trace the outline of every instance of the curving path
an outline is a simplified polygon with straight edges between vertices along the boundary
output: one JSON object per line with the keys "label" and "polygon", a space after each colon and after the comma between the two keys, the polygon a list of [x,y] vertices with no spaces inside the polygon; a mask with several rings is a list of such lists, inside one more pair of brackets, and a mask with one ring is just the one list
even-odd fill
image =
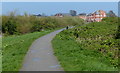
{"label": "curving path", "polygon": [[60,29],[62,30],[58,30],[46,35],[42,37],[41,37],[34,42],[33,43],[30,48],[29,51],[28,51],[26,56],[24,60],[23,66],[20,71],[62,71],[64,70],[60,67],[59,63],[56,58],[53,54],[54,54],[53,51],[51,42],[52,40],[55,36],[57,34],[63,30],[65,29]]}

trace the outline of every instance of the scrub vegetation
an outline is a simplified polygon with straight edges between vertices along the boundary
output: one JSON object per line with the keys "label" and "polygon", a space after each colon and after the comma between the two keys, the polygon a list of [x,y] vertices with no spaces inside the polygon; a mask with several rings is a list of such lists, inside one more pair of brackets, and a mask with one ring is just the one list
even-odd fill
{"label": "scrub vegetation", "polygon": [[41,32],[39,31],[54,29],[67,26],[70,25],[72,26],[75,25],[83,24],[84,23],[83,20],[78,17],[74,17],[70,16],[62,17],[63,18],[59,17],[52,16],[46,17],[39,17],[32,15],[25,14],[21,16],[22,15],[16,15],[15,12],[11,12],[8,16],[2,16],[2,33],[4,33],[6,35],[22,34],[33,32],[37,32],[35,31]]}
{"label": "scrub vegetation", "polygon": [[118,58],[119,54],[118,54],[120,42],[120,38],[115,38],[118,37],[119,37],[118,20],[118,18],[116,17],[106,17],[108,18],[104,18],[102,22],[95,22],[87,24],[86,24],[83,26],[76,27],[72,29],[64,30],[64,31],[59,33],[53,40],[52,42],[53,44],[55,54],[60,62],[65,71],[117,71],[119,66],[118,62]]}

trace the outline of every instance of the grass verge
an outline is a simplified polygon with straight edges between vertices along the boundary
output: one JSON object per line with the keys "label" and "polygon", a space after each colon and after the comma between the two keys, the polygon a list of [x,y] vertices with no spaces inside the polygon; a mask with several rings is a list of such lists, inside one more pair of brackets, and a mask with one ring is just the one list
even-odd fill
{"label": "grass verge", "polygon": [[[60,33],[60,34],[56,36],[52,42],[54,50],[55,54],[60,62],[61,66],[63,67],[65,71],[111,71],[118,70],[112,66],[109,61],[110,60],[105,58],[107,57],[105,57],[100,53],[94,50],[92,50],[81,48],[81,45],[77,43],[76,43],[74,38],[70,38],[68,41],[66,38],[66,40],[62,37],[62,33]],[[61,37],[63,38],[60,38]]]}
{"label": "grass verge", "polygon": [[2,38],[0,36],[0,73],[2,70]]}
{"label": "grass verge", "polygon": [[16,37],[16,35],[4,37],[2,39],[3,43],[2,41],[2,52],[3,56],[2,61],[2,70],[5,71],[19,71],[20,67],[21,68],[24,57],[26,54],[26,53],[28,50],[33,41],[38,38],[53,31],[54,30],[48,30],[46,31],[38,32],[30,33],[23,35],[17,35]]}

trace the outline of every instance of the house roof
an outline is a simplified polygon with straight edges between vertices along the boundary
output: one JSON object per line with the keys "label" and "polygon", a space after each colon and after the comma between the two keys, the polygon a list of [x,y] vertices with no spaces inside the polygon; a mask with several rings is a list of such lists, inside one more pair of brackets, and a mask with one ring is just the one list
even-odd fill
{"label": "house roof", "polygon": [[36,15],[33,16],[43,16],[40,14]]}
{"label": "house roof", "polygon": [[[60,14],[64,16],[71,16],[71,14],[69,13],[56,13],[59,14]],[[57,14],[55,14],[55,15],[56,15]]]}
{"label": "house roof", "polygon": [[86,14],[86,13],[80,13],[79,16],[87,15]]}
{"label": "house roof", "polygon": [[89,13],[88,15],[87,13],[87,16],[91,16],[92,14],[93,13]]}

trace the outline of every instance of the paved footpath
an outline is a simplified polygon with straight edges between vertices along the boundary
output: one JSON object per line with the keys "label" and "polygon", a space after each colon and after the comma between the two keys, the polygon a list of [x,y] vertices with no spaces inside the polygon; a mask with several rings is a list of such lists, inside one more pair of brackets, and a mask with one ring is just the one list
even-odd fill
{"label": "paved footpath", "polygon": [[28,51],[23,63],[23,66],[20,71],[63,71],[63,70],[60,65],[55,56],[54,55],[52,46],[51,42],[52,40],[55,36],[57,34],[63,30],[63,29],[59,30],[58,30],[46,35],[42,37],[41,37],[34,42],[33,43],[30,48],[29,51]]}

